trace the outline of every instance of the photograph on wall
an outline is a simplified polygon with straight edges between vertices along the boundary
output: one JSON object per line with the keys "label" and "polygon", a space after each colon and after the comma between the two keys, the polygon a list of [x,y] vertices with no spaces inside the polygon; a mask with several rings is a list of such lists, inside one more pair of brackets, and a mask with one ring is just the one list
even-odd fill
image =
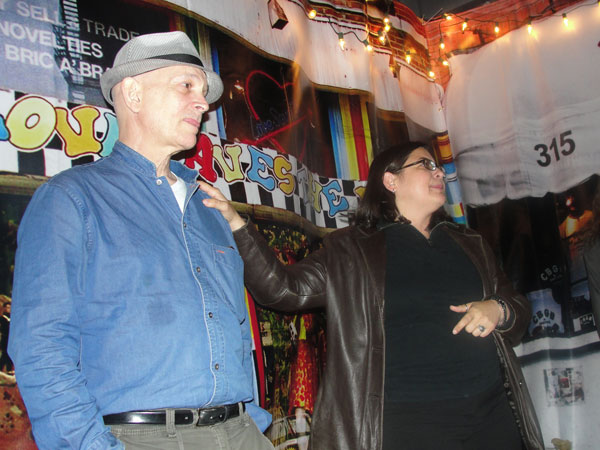
{"label": "photograph on wall", "polygon": [[556,207],[559,224],[559,231],[564,253],[567,255],[567,261],[569,281],[568,305],[567,312],[570,321],[566,325],[575,335],[596,330],[592,312],[587,281],[587,274],[583,259],[583,255],[589,239],[588,234],[593,221],[592,203],[598,180],[596,176],[556,196]]}
{"label": "photograph on wall", "polygon": [[587,282],[587,274],[583,261],[583,252],[587,243],[589,228],[591,224],[593,195],[598,184],[598,176],[594,177],[562,193],[548,194],[541,198],[527,198],[515,200],[505,199],[494,205],[469,208],[470,226],[479,231],[499,254],[495,255],[503,265],[503,269],[518,291],[524,294],[532,304],[532,318],[524,342],[546,337],[564,337],[575,336],[595,331]]}
{"label": "photograph on wall", "polygon": [[582,367],[570,368],[553,368],[544,370],[544,378],[546,390],[548,406],[568,406],[585,402],[585,396]]}

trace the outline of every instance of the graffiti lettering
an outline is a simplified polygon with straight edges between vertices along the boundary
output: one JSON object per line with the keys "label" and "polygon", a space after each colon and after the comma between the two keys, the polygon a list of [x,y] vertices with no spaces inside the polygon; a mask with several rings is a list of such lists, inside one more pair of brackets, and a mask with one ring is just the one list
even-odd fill
{"label": "graffiti lettering", "polygon": [[323,190],[323,186],[317,182],[314,178],[313,174],[310,171],[308,174],[308,179],[309,197],[312,201],[313,207],[316,212],[319,213],[322,211],[320,199],[320,194]]}
{"label": "graffiti lettering", "polygon": [[84,154],[93,153],[99,153],[102,148],[101,144],[94,136],[94,123],[100,115],[99,111],[95,108],[88,106],[80,106],[72,110],[71,113],[80,131],[76,131],[70,124],[68,118],[68,109],[56,107],[56,129],[57,133],[63,142],[63,147],[66,154],[70,157],[77,157]]}
{"label": "graffiti lettering", "polygon": [[275,181],[269,174],[268,169],[273,169],[273,158],[270,156],[262,152],[257,148],[253,146],[248,146],[248,150],[250,151],[251,160],[251,164],[246,175],[250,180],[259,184],[269,191],[273,190],[275,186]]}
{"label": "graffiti lettering", "polygon": [[14,104],[7,115],[5,123],[6,133],[0,133],[0,140],[7,140],[13,145],[23,151],[36,151],[45,146],[51,139],[54,134],[58,135],[63,144],[63,149],[68,157],[77,157],[83,154],[98,153],[104,156],[110,152],[118,134],[116,120],[111,112],[103,114],[109,124],[102,143],[97,139],[94,132],[97,120],[100,116],[100,112],[96,107],[85,105],[74,108],[70,112],[65,108],[53,106],[50,102],[43,98],[35,96],[28,96],[20,99]]}
{"label": "graffiti lettering", "polygon": [[295,186],[294,178],[290,171],[292,169],[292,165],[288,160],[281,156],[277,156],[274,160],[273,168],[276,178],[281,181],[278,186],[286,195],[290,195],[294,192]]}
{"label": "graffiti lettering", "polygon": [[[217,166],[228,184],[245,180],[259,185],[270,193],[278,189],[286,196],[297,194],[303,203],[318,212],[325,211],[332,217],[349,208],[349,202],[345,199],[340,180],[327,180],[325,185],[302,165],[297,172],[291,156],[276,155],[251,145],[234,143],[221,145],[212,141],[208,134],[200,133],[194,155],[184,160],[186,166],[197,171],[207,181],[214,182],[218,179]],[[88,105],[82,105],[71,108],[53,105],[48,99],[37,96],[24,96],[15,101],[6,116],[0,115],[0,141],[6,141],[22,152],[33,152],[42,149],[56,136],[60,139],[65,157],[76,158],[85,154],[96,154],[107,157],[118,138],[118,127],[116,116],[110,111]]]}
{"label": "graffiti lettering", "polygon": [[26,97],[16,102],[8,113],[6,120],[6,127],[9,131],[10,141],[12,145],[23,150],[37,150],[48,142],[54,131],[56,123],[56,114],[53,105],[44,99],[37,97]]}
{"label": "graffiti lettering", "polygon": [[102,149],[99,154],[100,156],[104,157],[109,155],[112,151],[114,145],[118,139],[118,125],[116,117],[113,113],[109,112],[105,112],[104,117],[107,123],[107,130],[104,134],[104,137],[102,141]]}
{"label": "graffiti lettering", "polygon": [[7,129],[4,117],[0,114],[0,141],[6,141],[9,139],[10,135],[8,129]]}
{"label": "graffiti lettering", "polygon": [[[229,183],[236,181],[243,180],[244,178],[240,163],[240,156],[242,153],[242,147],[237,144],[235,145],[226,145],[224,149],[217,145],[213,145],[213,156],[221,169],[225,180]],[[232,164],[229,164],[225,159],[225,153],[229,158]]]}
{"label": "graffiti lettering", "polygon": [[329,216],[331,217],[335,216],[338,212],[348,210],[349,206],[347,199],[343,195],[343,191],[340,185],[339,180],[331,180],[327,185],[323,186],[323,192],[327,200],[329,207]]}
{"label": "graffiti lettering", "polygon": [[201,134],[196,145],[196,152],[193,157],[185,159],[184,164],[189,168],[193,169],[196,163],[200,164],[199,173],[206,181],[213,183],[217,180],[217,175],[213,165],[213,146],[211,141],[205,134]]}

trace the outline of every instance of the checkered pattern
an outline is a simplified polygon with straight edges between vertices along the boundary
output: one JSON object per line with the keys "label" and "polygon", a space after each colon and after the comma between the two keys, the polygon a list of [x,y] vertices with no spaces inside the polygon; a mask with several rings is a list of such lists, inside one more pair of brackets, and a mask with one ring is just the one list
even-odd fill
{"label": "checkered pattern", "polygon": [[[345,211],[336,211],[332,216],[330,206],[323,193],[319,193],[319,212],[312,203],[312,196],[308,192],[309,169],[290,154],[285,157],[293,165],[290,171],[295,177],[295,187],[293,193],[288,196],[283,191],[276,187],[270,190],[258,183],[249,181],[247,175],[244,180],[231,183],[227,183],[220,172],[217,165],[216,169],[219,176],[214,186],[220,189],[227,198],[236,202],[274,207],[293,212],[307,219],[318,227],[335,228],[341,228],[348,225],[347,212],[355,209],[358,202],[358,197],[355,189],[365,185],[364,181],[332,179],[312,174],[313,181],[325,186],[333,180],[337,180],[342,189],[343,195],[349,206]],[[239,158],[244,173],[246,173],[251,163],[250,151],[244,150]],[[276,151],[271,149],[260,149],[260,152],[274,158],[279,155]]]}
{"label": "checkered pattern", "polygon": [[[42,149],[29,151],[17,148],[7,140],[0,140],[0,171],[3,171],[34,175],[51,176],[74,166],[91,162],[99,158],[99,156],[90,154],[74,158],[67,157],[63,150],[63,143],[57,134],[53,133]],[[0,114],[4,120],[3,126],[5,126],[8,113],[17,101],[26,95],[17,91],[5,90],[0,90]],[[55,107],[60,107],[71,110],[78,105],[48,97],[36,96],[45,100]],[[97,120],[96,129],[96,135],[102,135],[106,128],[106,124],[101,120]],[[98,108],[102,113],[110,111]]]}
{"label": "checkered pattern", "polygon": [[[336,179],[348,204],[348,208],[343,211],[335,211],[332,215],[330,206],[323,191],[319,195],[319,204],[316,209],[309,191],[309,178],[323,187],[336,180],[323,177],[310,173],[309,169],[291,155],[284,156],[292,165],[289,172],[295,176],[295,189],[291,195],[287,195],[277,187],[278,180],[273,176],[274,188],[270,189],[248,179],[248,171],[251,167],[251,149],[241,143],[243,150],[240,159],[242,170],[246,176],[244,180],[230,183],[226,182],[216,161],[214,165],[219,176],[214,185],[220,189],[228,199],[243,203],[268,206],[291,211],[305,218],[319,227],[340,228],[347,225],[347,213],[356,208],[358,200],[355,190],[366,182]],[[6,140],[0,140],[0,171],[35,175],[52,176],[64,170],[80,164],[88,163],[98,159],[99,155],[84,155],[77,158],[70,158],[63,152],[63,143],[55,132],[40,150],[26,151],[19,149]],[[15,91],[0,91],[0,115],[6,120],[8,113],[17,101],[26,94]],[[106,132],[107,122],[104,114],[113,114],[109,109],[98,108],[101,115],[94,125],[96,137],[101,140]],[[56,107],[62,107],[71,110],[78,105],[55,99],[44,97],[44,99]],[[275,150],[266,149],[254,150],[273,158],[279,156]],[[220,141],[216,136],[209,136],[212,142],[224,148],[227,143]]]}

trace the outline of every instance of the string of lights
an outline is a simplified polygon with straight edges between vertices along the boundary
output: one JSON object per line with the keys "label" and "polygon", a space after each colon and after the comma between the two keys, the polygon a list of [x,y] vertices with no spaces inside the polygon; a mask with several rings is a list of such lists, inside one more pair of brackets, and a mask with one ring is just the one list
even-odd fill
{"label": "string of lights", "polygon": [[457,13],[442,13],[443,20],[438,21],[440,53],[444,54],[438,58],[438,63],[448,66],[447,58],[455,52],[448,52],[444,37],[450,37],[454,34],[469,32],[477,35],[480,41],[479,45],[470,47],[465,52],[486,44],[502,35],[526,25],[529,36],[534,33],[534,23],[560,14],[565,27],[569,27],[568,14],[582,7],[600,6],[600,0],[584,2],[568,7],[560,13],[555,10],[557,6],[552,0],[539,12],[535,14],[527,14],[524,20],[514,20],[513,16],[518,16],[520,12],[526,9],[530,11],[532,6],[538,4],[538,1],[534,0],[532,2],[510,12],[505,16],[498,17],[494,19],[485,19]]}
{"label": "string of lights", "polygon": [[[332,8],[341,15],[349,12],[361,17],[364,22],[358,29],[354,24],[342,23],[323,13],[319,14],[315,9],[306,9],[305,4],[298,0],[288,0],[303,9],[309,19],[329,24],[336,36],[341,50],[346,50],[346,36],[353,35],[364,47],[365,51],[371,53],[389,55],[389,67],[393,75],[397,77],[399,65],[406,65],[417,74],[433,80],[429,59],[429,55],[425,46],[413,43],[412,47],[405,44],[411,40],[409,35],[403,30],[393,27],[391,18],[394,14],[394,1],[387,2],[388,7],[381,17],[372,17],[367,10],[367,2],[364,2],[362,9],[350,8],[345,9],[326,3],[327,7]],[[392,45],[398,42],[402,42],[401,48]]]}
{"label": "string of lights", "polygon": [[[419,49],[407,47],[408,33],[394,27],[390,19],[393,15],[394,1],[386,2],[388,8],[381,18],[370,16],[367,11],[367,1],[364,2],[362,10],[354,8],[343,8],[327,2],[320,3],[320,6],[327,7],[342,15],[345,11],[362,17],[365,23],[361,26],[332,19],[331,15],[319,14],[315,8],[307,9],[306,4],[317,3],[298,0],[287,0],[303,9],[309,19],[329,24],[338,40],[339,47],[343,51],[347,49],[346,37],[351,35],[362,44],[367,52],[389,55],[389,64],[391,72],[397,77],[399,66],[404,66],[433,82],[439,77],[432,69],[432,62],[447,69],[449,65],[448,59],[456,50],[448,51],[444,38],[459,33],[464,34],[468,32],[475,34],[479,37],[479,45],[471,46],[470,49],[486,44],[506,33],[525,26],[529,34],[533,34],[535,22],[558,14],[562,16],[564,25],[568,27],[568,13],[582,7],[600,5],[600,0],[595,0],[576,4],[560,13],[556,11],[557,6],[553,0],[548,0],[548,4],[538,13],[528,14],[525,20],[520,21],[511,19],[522,10],[529,9],[538,4],[540,0],[533,0],[517,9],[509,10],[507,14],[493,19],[477,17],[472,13],[443,13],[437,18],[433,18],[426,22],[436,21],[440,36],[438,52],[439,56],[436,60],[427,48]],[[392,39],[394,43],[403,42],[400,47],[392,45]]]}

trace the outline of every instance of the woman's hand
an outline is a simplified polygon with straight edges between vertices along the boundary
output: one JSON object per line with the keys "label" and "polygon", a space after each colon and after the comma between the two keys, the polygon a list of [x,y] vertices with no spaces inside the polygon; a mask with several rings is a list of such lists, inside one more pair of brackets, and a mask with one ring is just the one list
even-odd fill
{"label": "woman's hand", "polygon": [[464,313],[464,315],[452,330],[452,334],[457,334],[463,329],[474,336],[479,337],[487,337],[496,327],[502,318],[502,310],[499,304],[494,300],[484,300],[456,306],[452,305],[450,307],[451,310],[458,313]]}
{"label": "woman's hand", "polygon": [[232,231],[234,231],[244,226],[246,223],[242,217],[237,212],[221,192],[220,190],[202,181],[198,182],[200,189],[208,194],[211,198],[203,200],[204,205],[219,210],[228,223]]}

